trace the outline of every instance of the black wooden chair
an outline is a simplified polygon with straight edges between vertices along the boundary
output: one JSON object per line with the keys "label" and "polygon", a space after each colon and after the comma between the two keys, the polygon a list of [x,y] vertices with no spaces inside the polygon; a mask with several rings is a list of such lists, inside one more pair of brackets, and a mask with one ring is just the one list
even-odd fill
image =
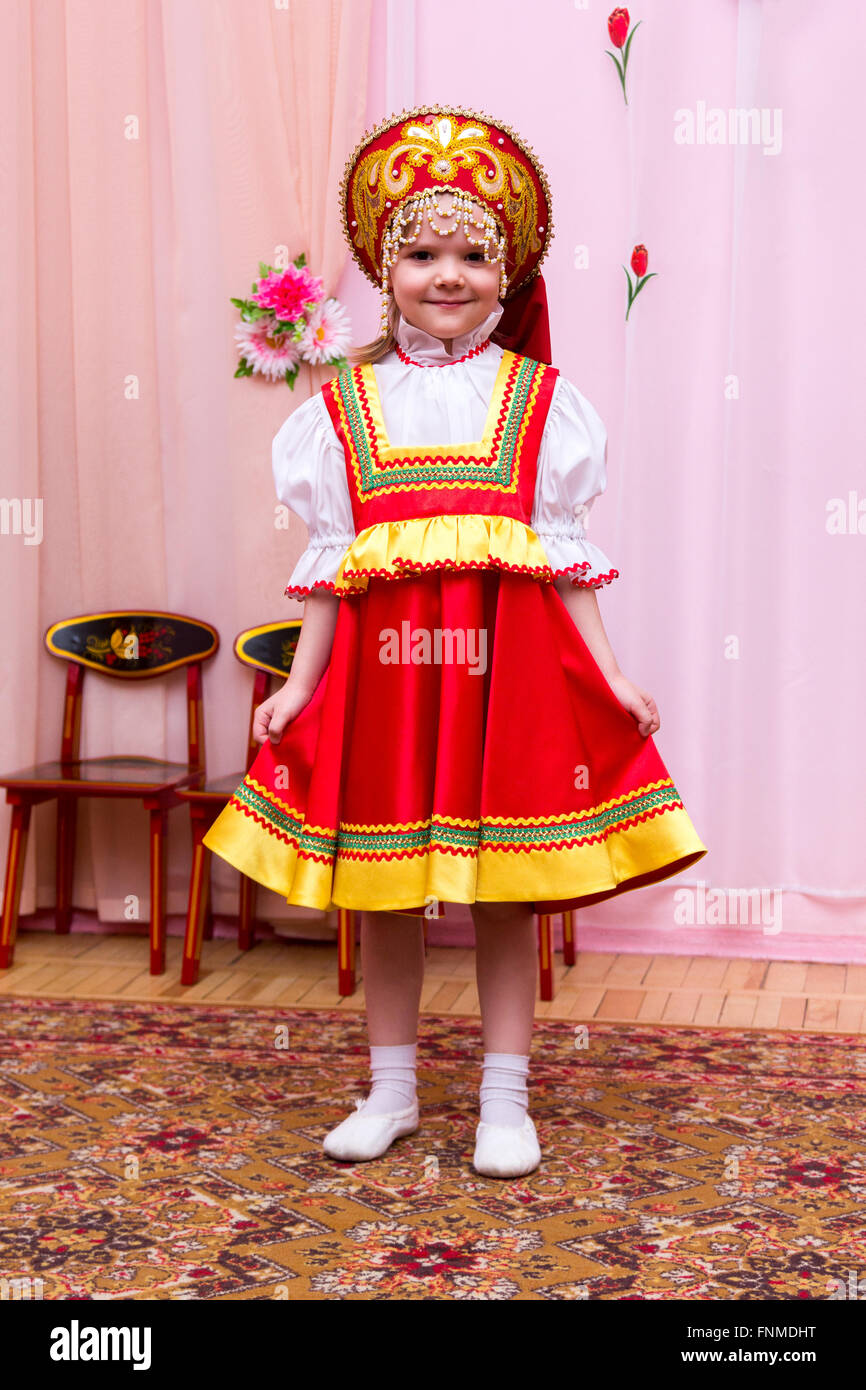
{"label": "black wooden chair", "polygon": [[[282,684],[289,673],[297,646],[302,619],[267,624],[244,630],[235,638],[234,649],[237,659],[254,670],[244,770],[186,788],[180,794],[190,805],[193,834],[193,856],[181,978],[182,985],[193,985],[199,977],[202,941],[212,934],[212,915],[210,885],[211,853],[203,843],[203,836],[230,799],[261,747],[253,738],[253,721],[255,710],[270,694],[276,677]],[[341,995],[351,995],[355,990],[355,940],[356,914],[348,909],[338,908],[338,990]],[[255,936],[255,910],[258,882],[240,873],[238,917],[238,948],[245,951],[253,947]]]}
{"label": "black wooden chair", "polygon": [[[78,799],[85,796],[139,799],[149,815],[151,905],[150,910],[150,973],[159,974],[165,971],[165,873],[168,810],[184,804],[178,792],[205,777],[205,758],[202,683],[202,664],[216,653],[220,642],[216,629],[204,622],[178,614],[153,611],[121,610],[67,618],[52,625],[44,635],[48,652],[68,663],[59,759],[0,775],[0,782],[13,809],[8,848],[0,943],[0,969],[12,965],[18,924],[22,875],[32,806],[57,799],[55,932],[70,931]],[[79,758],[84,675],[88,668],[115,681],[137,682],[162,678],[186,666],[188,761],[176,762],[132,754]]]}

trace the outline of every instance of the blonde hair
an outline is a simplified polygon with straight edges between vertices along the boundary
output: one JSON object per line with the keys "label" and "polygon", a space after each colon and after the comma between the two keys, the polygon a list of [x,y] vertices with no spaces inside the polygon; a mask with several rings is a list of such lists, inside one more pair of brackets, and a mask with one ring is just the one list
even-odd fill
{"label": "blonde hair", "polygon": [[347,356],[351,365],[371,364],[376,362],[395,349],[396,343],[396,333],[400,312],[392,293],[391,292],[388,310],[388,328],[385,333],[369,343],[349,349]]}

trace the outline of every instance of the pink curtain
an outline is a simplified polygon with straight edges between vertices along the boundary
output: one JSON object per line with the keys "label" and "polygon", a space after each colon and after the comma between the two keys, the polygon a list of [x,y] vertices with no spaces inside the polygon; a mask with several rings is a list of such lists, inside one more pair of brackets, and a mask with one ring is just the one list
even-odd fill
{"label": "pink curtain", "polygon": [[[4,409],[4,496],[17,501],[23,523],[2,536],[5,670],[0,762],[5,771],[58,756],[64,665],[47,654],[41,637],[52,621],[81,612],[139,606],[177,611],[209,621],[221,631],[222,651],[204,668],[208,767],[216,774],[242,767],[252,683],[231,653],[233,637],[242,627],[301,613],[281,592],[307,534],[297,518],[290,533],[277,529],[269,444],[283,418],[324,379],[308,370],[289,388],[232,377],[237,364],[232,297],[246,295],[259,263],[302,252],[333,294],[348,253],[334,216],[342,164],[365,127],[370,0],[297,0],[259,6],[236,0],[21,0],[0,7],[5,79],[1,85],[4,186],[2,268],[7,344],[0,388]],[[147,819],[134,803],[84,801],[80,816],[74,902],[108,922],[149,918]],[[123,688],[89,672],[85,685],[82,757],[129,751],[183,760],[186,747],[184,676]],[[33,814],[21,912],[53,904],[54,808],[49,803]],[[185,913],[189,864],[188,817],[176,811],[170,845],[168,911]],[[237,879],[224,865],[215,905],[234,906]],[[0,824],[3,844],[10,819],[4,801]]]}

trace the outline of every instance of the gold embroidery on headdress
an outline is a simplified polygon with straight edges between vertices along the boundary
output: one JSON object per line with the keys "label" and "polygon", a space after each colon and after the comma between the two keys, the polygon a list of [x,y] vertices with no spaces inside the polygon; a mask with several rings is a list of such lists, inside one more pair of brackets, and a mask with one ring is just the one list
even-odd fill
{"label": "gold embroidery on headdress", "polygon": [[[449,232],[445,217],[453,219],[453,231],[461,222],[467,239],[484,248],[485,260],[501,262],[500,299],[507,300],[522,290],[537,275],[548,252],[554,229],[549,185],[543,168],[530,145],[508,125],[484,111],[457,106],[417,106],[392,115],[365,133],[347,160],[339,189],[344,232],[353,258],[382,295],[383,327],[393,307],[388,285],[388,266],[397,248],[420,233],[418,215],[443,236]],[[480,223],[472,209],[473,202],[484,209]],[[438,194],[451,195],[451,202],[439,204]],[[478,241],[469,225],[482,234]]]}
{"label": "gold embroidery on headdress", "polygon": [[431,176],[445,186],[460,167],[471,170],[474,184],[484,197],[502,201],[503,221],[511,227],[515,261],[519,264],[542,245],[537,232],[538,209],[535,189],[524,168],[513,156],[491,144],[489,128],[474,121],[459,122],[443,115],[429,125],[405,124],[399,139],[385,149],[372,150],[359,164],[352,179],[351,192],[358,224],[352,240],[374,261],[379,224],[391,200],[404,198],[415,182],[414,168],[426,165]]}

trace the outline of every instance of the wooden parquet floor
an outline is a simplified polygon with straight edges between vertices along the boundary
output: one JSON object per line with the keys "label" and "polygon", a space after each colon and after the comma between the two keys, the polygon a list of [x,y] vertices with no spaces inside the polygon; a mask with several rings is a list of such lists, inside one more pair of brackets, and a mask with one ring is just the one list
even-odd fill
{"label": "wooden parquet floor", "polygon": [[[554,1000],[536,1002],[536,1016],[586,1021],[661,1022],[671,1025],[866,1033],[866,966],[701,957],[578,952],[576,965],[566,968],[557,955]],[[148,974],[148,939],[143,935],[31,932],[20,930],[12,967],[0,973],[0,994],[57,998],[184,1001],[265,1007],[270,1005],[363,1011],[364,987],[359,961],[356,993],[344,998],[337,993],[336,943],[264,941],[242,954],[230,939],[205,942],[200,980],[188,988],[179,983],[182,942],[177,936],[168,938],[166,972],[159,977]],[[428,947],[421,1013],[479,1015],[472,949]]]}

